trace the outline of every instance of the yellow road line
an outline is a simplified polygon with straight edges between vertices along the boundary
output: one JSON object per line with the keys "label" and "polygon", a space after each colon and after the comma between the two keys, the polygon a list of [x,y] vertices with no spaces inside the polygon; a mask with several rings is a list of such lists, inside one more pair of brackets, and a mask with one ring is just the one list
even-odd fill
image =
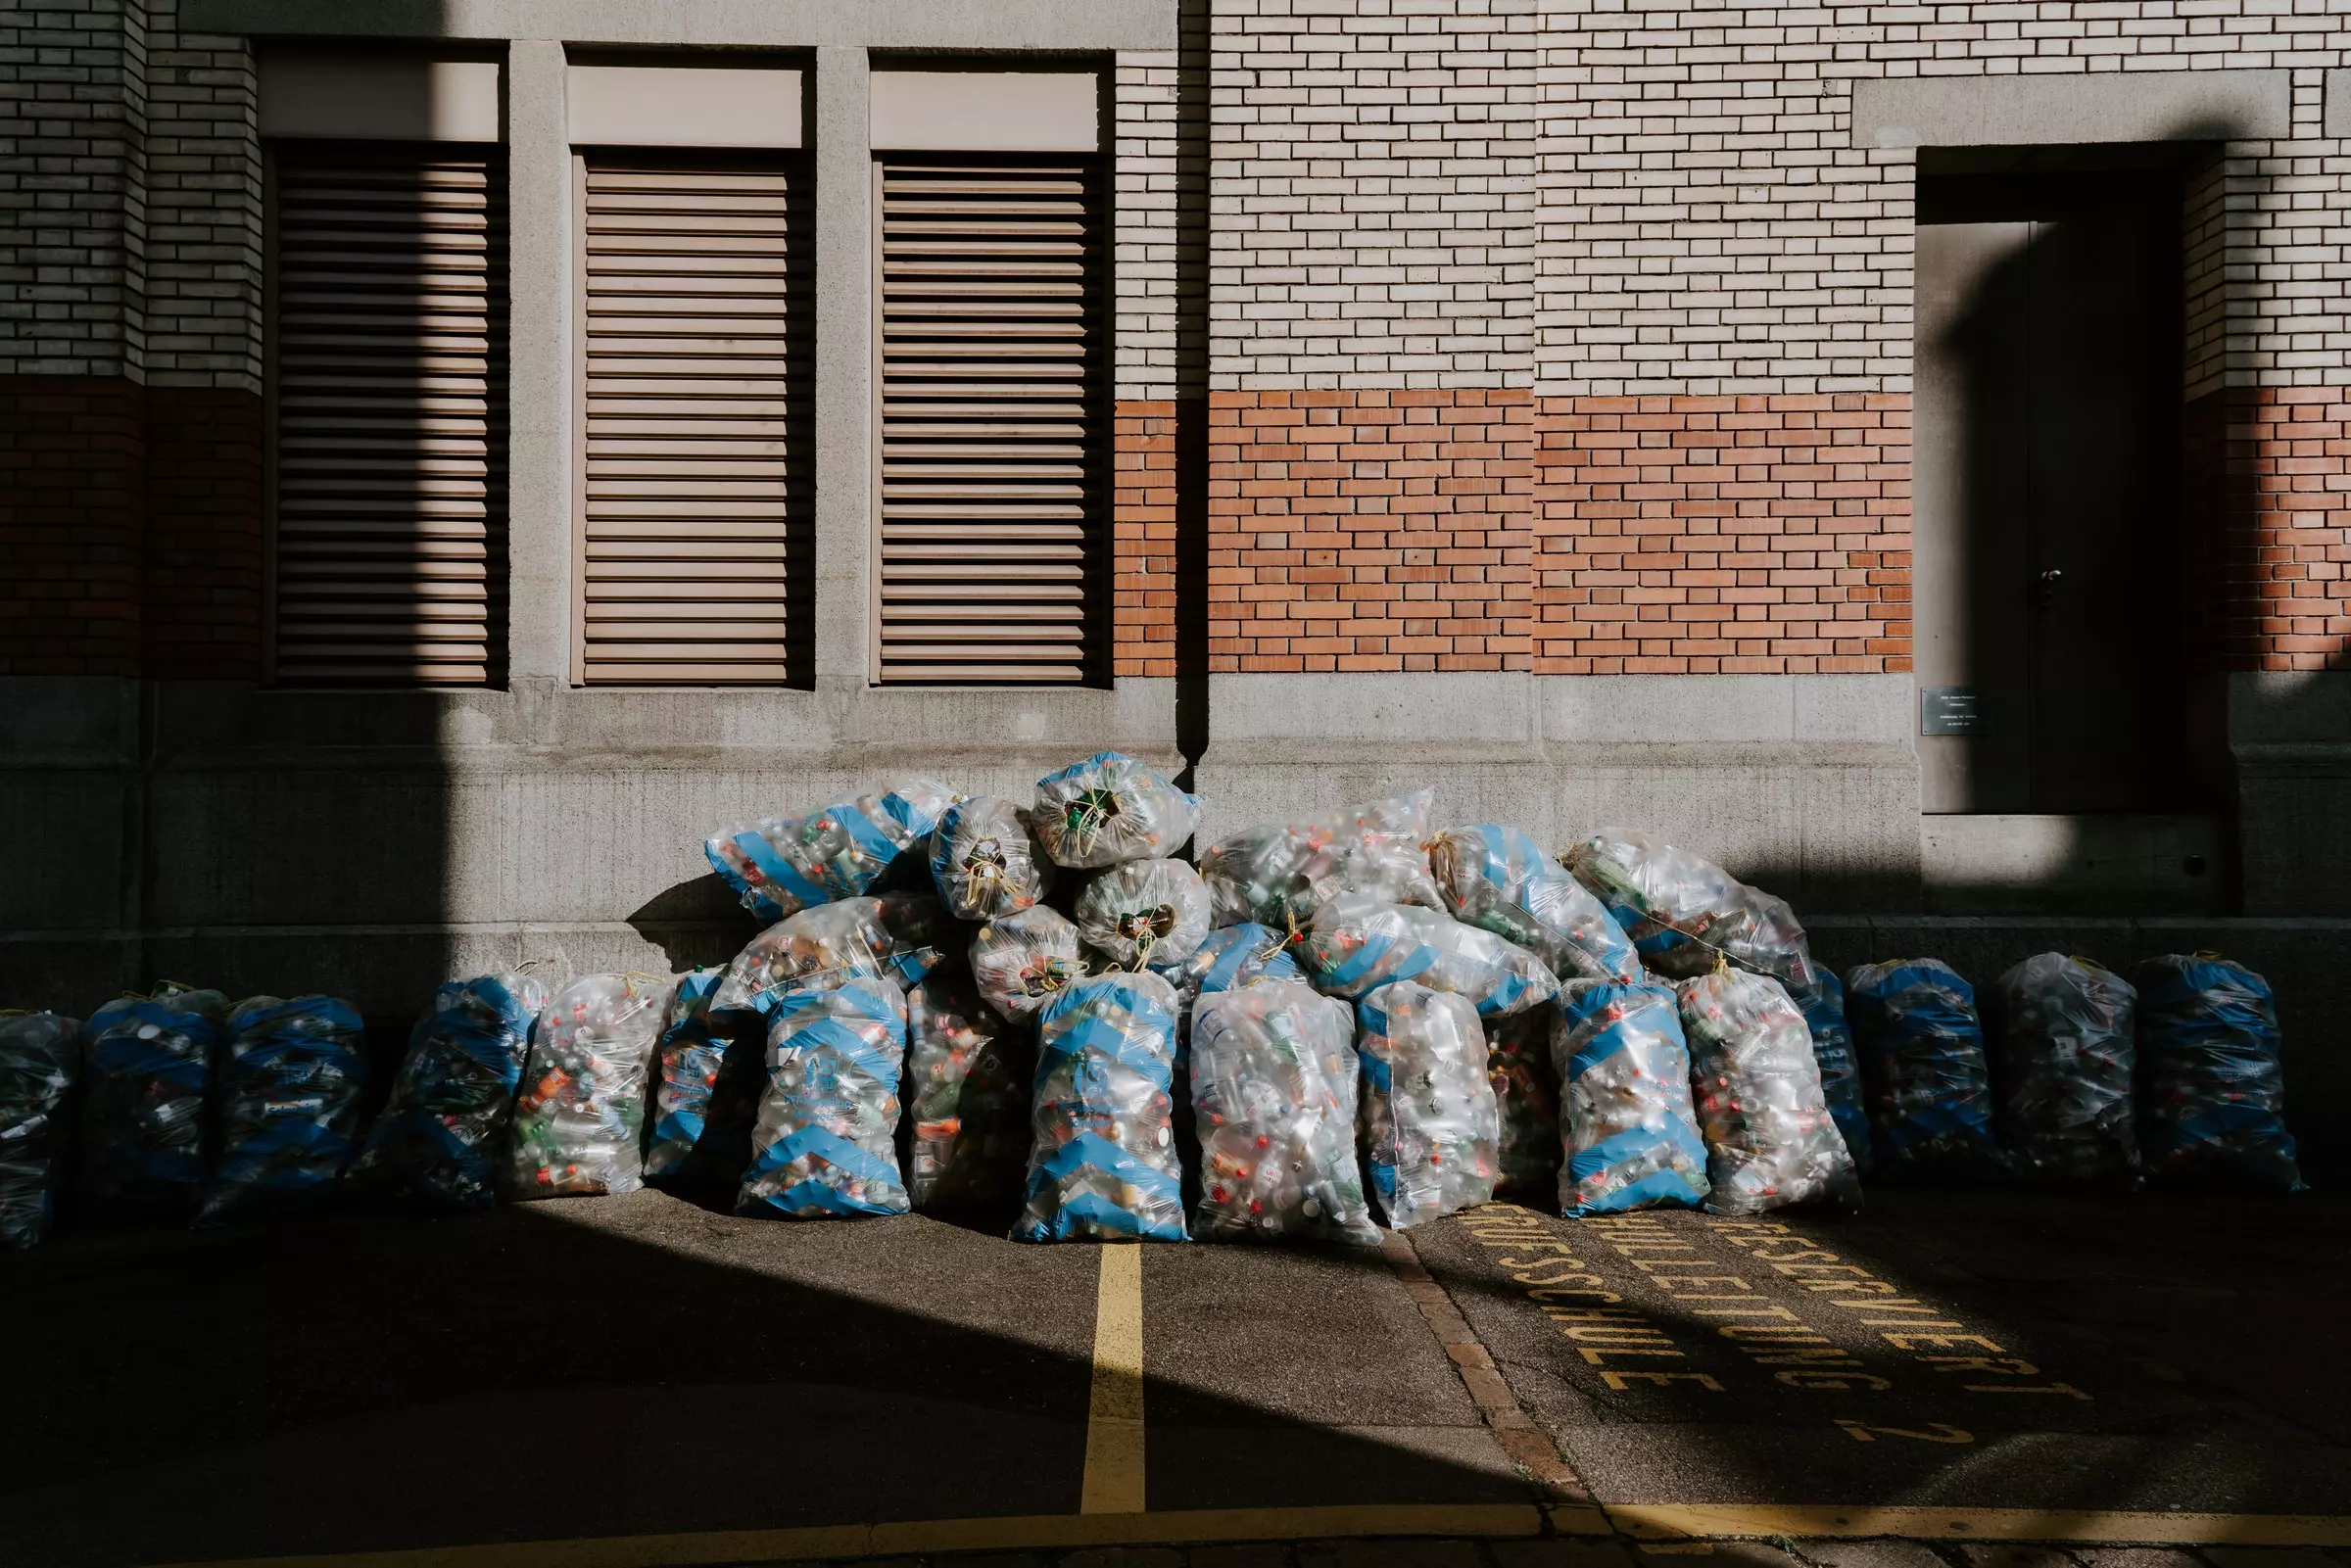
{"label": "yellow road line", "polygon": [[[1849,1508],[1827,1505],[1729,1504],[1606,1504],[1604,1512],[1622,1534],[1643,1539],[1788,1536],[1933,1540],[2069,1542],[2161,1545],[2227,1544],[2284,1546],[2351,1546],[2351,1516],[2195,1512],[1891,1506]],[[1555,1527],[1565,1533],[1581,1533],[1555,1516]]]}
{"label": "yellow road line", "polygon": [[[1546,1516],[1531,1503],[1359,1505],[1019,1516],[545,1541],[182,1563],[171,1568],[672,1568],[716,1562],[841,1559],[966,1550],[1047,1550],[1108,1545],[1177,1545],[1225,1542],[1400,1537],[1512,1538],[1540,1535]],[[2002,1509],[1709,1504],[1566,1504],[1549,1510],[1550,1528],[1560,1536],[1605,1536],[1616,1532],[1651,1541],[1770,1536],[2030,1541],[2174,1545],[2342,1546],[2351,1544],[2351,1516]]]}
{"label": "yellow road line", "polygon": [[1141,1514],[1145,1507],[1142,1296],[1142,1247],[1138,1244],[1111,1244],[1101,1247],[1091,1390],[1080,1514]]}
{"label": "yellow road line", "polygon": [[1059,1549],[1108,1545],[1181,1545],[1223,1542],[1398,1537],[1532,1537],[1541,1533],[1544,1518],[1532,1503],[1356,1505],[1024,1516],[599,1538],[178,1563],[169,1568],[670,1568],[718,1562],[839,1559],[967,1550]]}

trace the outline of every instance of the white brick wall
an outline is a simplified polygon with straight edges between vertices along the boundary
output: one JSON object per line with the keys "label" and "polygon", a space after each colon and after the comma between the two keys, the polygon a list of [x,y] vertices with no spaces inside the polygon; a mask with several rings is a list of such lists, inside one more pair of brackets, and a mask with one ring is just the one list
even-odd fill
{"label": "white brick wall", "polygon": [[1223,388],[1525,387],[1531,378],[1535,70],[1539,20],[1534,0],[1216,0],[1212,47],[1211,385]]}
{"label": "white brick wall", "polygon": [[1600,4],[1548,0],[1542,68],[1535,387],[1546,395],[1906,390],[1911,333],[1913,153],[1849,147],[1850,84],[1825,76],[1843,13],[1774,9],[1751,12],[1667,0]]}
{"label": "white brick wall", "polygon": [[74,375],[136,375],[139,365],[138,295],[143,240],[143,96],[144,12],[135,0],[39,0],[0,10],[0,372]]}
{"label": "white brick wall", "polygon": [[115,376],[180,383],[260,385],[261,166],[254,129],[254,71],[242,40],[178,37],[175,0],[41,0],[0,14],[0,372]]}
{"label": "white brick wall", "polygon": [[1177,57],[1176,53],[1122,53],[1117,57],[1114,188],[1117,216],[1115,243],[1116,397],[1121,400],[1170,401],[1176,396],[1176,214]]}
{"label": "white brick wall", "polygon": [[177,0],[148,0],[152,43],[148,71],[145,358],[150,382],[260,388],[262,355],[263,203],[255,71],[250,51],[241,39],[176,33]]}

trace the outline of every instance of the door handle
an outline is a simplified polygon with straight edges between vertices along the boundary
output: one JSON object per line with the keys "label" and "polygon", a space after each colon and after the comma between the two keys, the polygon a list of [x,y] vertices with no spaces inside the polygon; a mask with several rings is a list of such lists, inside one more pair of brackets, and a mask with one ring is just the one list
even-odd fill
{"label": "door handle", "polygon": [[2052,599],[2063,579],[2062,569],[2051,568],[2040,572],[2038,577],[2040,598],[2045,603]]}

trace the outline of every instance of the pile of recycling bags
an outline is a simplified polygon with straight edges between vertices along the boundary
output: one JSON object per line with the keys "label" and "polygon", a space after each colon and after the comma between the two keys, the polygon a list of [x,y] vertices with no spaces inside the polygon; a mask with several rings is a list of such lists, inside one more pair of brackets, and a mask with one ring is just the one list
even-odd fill
{"label": "pile of recycling bags", "polygon": [[1789,905],[1688,850],[1632,829],[1603,829],[1553,854],[1510,825],[1437,826],[1431,789],[1239,830],[1184,860],[1202,806],[1140,758],[1105,751],[1042,778],[1024,801],[912,778],[796,816],[748,818],[707,835],[706,859],[765,927],[727,964],[681,975],[597,973],[557,983],[530,968],[449,979],[423,1009],[392,1072],[374,1073],[359,1012],[334,996],[246,998],[169,983],[72,1017],[0,1013],[0,1244],[33,1246],[62,1215],[235,1222],[352,1197],[448,1210],[653,1187],[714,1195],[746,1215],[845,1218],[960,1211],[1008,1220],[1013,1237],[1376,1243],[1375,1219],[1404,1228],[1514,1193],[1579,1217],[1672,1206],[1735,1214],[1859,1200],[1858,1179],[2135,1187],[2147,1180],[2294,1189],[2275,1001],[2260,975],[2210,953],[2150,958],[2128,979],[2087,959],[2047,953],[2014,964],[1985,992],[1932,957],[1826,969]]}

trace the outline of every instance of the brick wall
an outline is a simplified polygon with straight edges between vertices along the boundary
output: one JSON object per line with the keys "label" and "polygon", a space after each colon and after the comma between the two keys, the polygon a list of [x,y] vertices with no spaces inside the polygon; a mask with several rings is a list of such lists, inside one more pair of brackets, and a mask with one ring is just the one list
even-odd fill
{"label": "brick wall", "polygon": [[1119,678],[1169,677],[1176,675],[1176,405],[1174,401],[1121,400],[1117,407],[1114,504],[1115,534],[1113,610],[1115,627],[1114,673]]}
{"label": "brick wall", "polygon": [[1909,399],[1899,394],[1541,399],[1535,417],[1533,557],[1533,669],[1546,674],[1879,673],[1909,670]]}
{"label": "brick wall", "polygon": [[143,673],[160,679],[260,679],[264,616],[264,407],[260,396],[238,387],[148,387],[145,404],[147,417],[143,593],[141,602]]}
{"label": "brick wall", "polygon": [[1530,370],[1537,7],[1522,0],[1465,0],[1439,5],[1372,0],[1220,0],[1212,23],[1213,387],[1526,387]]}
{"label": "brick wall", "polygon": [[2196,401],[2186,410],[2191,515],[2221,520],[2191,547],[2190,575],[2205,612],[2193,632],[2197,663],[2207,669],[2290,671],[2351,668],[2351,389],[2300,388],[2231,388]]}
{"label": "brick wall", "polygon": [[144,425],[141,389],[120,376],[0,375],[0,543],[8,567],[0,573],[0,670],[18,674],[128,676],[138,673],[144,469]]}
{"label": "brick wall", "polygon": [[1528,667],[1531,400],[1523,390],[1431,390],[1214,392],[1210,407],[1209,596],[1212,672],[1503,670]]}

